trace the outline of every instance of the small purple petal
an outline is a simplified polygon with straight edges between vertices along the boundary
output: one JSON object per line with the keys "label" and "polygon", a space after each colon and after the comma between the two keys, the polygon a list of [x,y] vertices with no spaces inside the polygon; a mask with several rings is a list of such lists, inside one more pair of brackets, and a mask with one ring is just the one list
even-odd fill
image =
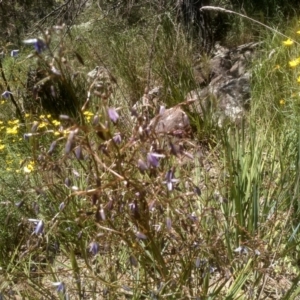
{"label": "small purple petal", "polygon": [[166,174],[165,178],[167,182],[170,182],[173,178],[173,171],[171,168]]}
{"label": "small purple petal", "polygon": [[56,286],[57,292],[62,293],[66,292],[65,291],[65,286],[63,282],[56,282],[52,283],[54,287],[55,286]]}
{"label": "small purple petal", "polygon": [[5,91],[1,94],[2,98],[7,99],[11,96],[9,95],[11,95],[13,94],[9,91]]}
{"label": "small purple petal", "polygon": [[60,202],[59,209],[61,211],[64,209],[65,205],[65,204],[63,201],[61,204]]}
{"label": "small purple petal", "polygon": [[95,242],[91,242],[89,246],[89,252],[90,252],[94,255],[96,255],[98,253],[99,249],[99,244]]}
{"label": "small purple petal", "polygon": [[113,139],[114,141],[117,145],[121,143],[122,141],[121,135],[118,133],[115,135],[114,135]]}
{"label": "small purple petal", "polygon": [[16,50],[12,50],[11,53],[11,57],[17,57],[19,53],[19,50],[15,49]]}
{"label": "small purple petal", "polygon": [[155,168],[159,166],[159,160],[157,156],[156,157],[155,153],[151,153],[151,152],[147,154],[147,161],[149,165]]}
{"label": "small purple petal", "polygon": [[29,137],[33,135],[29,133],[25,133],[23,136],[23,137],[25,141],[29,141]]}
{"label": "small purple petal", "polygon": [[140,239],[144,240],[147,239],[147,236],[144,234],[140,232],[137,232],[136,235],[137,238]]}
{"label": "small purple petal", "polygon": [[167,184],[168,191],[172,191],[173,189],[173,184],[177,182],[179,182],[179,180],[174,178],[174,169],[175,168],[171,169],[166,173],[165,178],[167,180],[162,183]]}
{"label": "small purple petal", "polygon": [[46,49],[46,44],[41,39],[37,39],[37,40],[34,44],[34,48],[38,54],[39,54]]}
{"label": "small purple petal", "polygon": [[29,44],[30,46],[30,44],[34,46],[34,48],[39,55],[43,50],[47,49],[46,48],[46,45],[44,41],[40,39],[34,38],[35,39],[30,39],[22,41],[26,44]]}
{"label": "small purple petal", "polygon": [[119,114],[117,112],[114,108],[109,108],[108,111],[108,115],[110,119],[113,123],[116,123],[119,118]]}
{"label": "small purple petal", "polygon": [[35,231],[34,229],[34,233],[38,235],[43,233],[44,229],[44,223],[41,219],[36,226]]}

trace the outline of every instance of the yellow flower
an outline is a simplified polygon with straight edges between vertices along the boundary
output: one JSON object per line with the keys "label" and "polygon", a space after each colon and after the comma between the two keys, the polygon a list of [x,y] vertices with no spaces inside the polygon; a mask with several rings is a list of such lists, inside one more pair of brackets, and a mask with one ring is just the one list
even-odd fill
{"label": "yellow flower", "polygon": [[284,104],[285,106],[285,101],[286,100],[282,99],[279,101],[279,104],[283,106]]}
{"label": "yellow flower", "polygon": [[290,67],[296,67],[299,63],[300,65],[300,58],[296,58],[298,59],[295,59],[289,62]]}
{"label": "yellow flower", "polygon": [[295,33],[300,34],[300,30]]}
{"label": "yellow flower", "polygon": [[5,145],[1,144],[0,146],[0,150],[3,150],[5,147]]}
{"label": "yellow flower", "polygon": [[48,125],[46,122],[42,122],[40,123],[39,123],[38,127],[39,129],[44,128]]}
{"label": "yellow flower", "polygon": [[85,116],[87,121],[90,121],[92,116],[94,115],[92,112],[86,111],[82,113],[85,115],[83,116]]}
{"label": "yellow flower", "polygon": [[7,128],[6,130],[7,134],[17,134],[18,132],[18,126],[15,126],[11,128]]}
{"label": "yellow flower", "polygon": [[289,46],[293,45],[294,41],[289,38],[285,41],[283,41],[283,43],[285,46]]}
{"label": "yellow flower", "polygon": [[31,173],[34,169],[34,163],[32,160],[28,165],[27,163],[27,167],[26,165],[23,169],[25,173]]}
{"label": "yellow flower", "polygon": [[300,82],[300,76],[298,76],[297,81],[299,84]]}
{"label": "yellow flower", "polygon": [[30,114],[26,113],[25,116],[25,118],[29,118],[30,116]]}
{"label": "yellow flower", "polygon": [[10,125],[15,125],[19,124],[19,120],[17,119],[15,120],[11,120],[13,121],[9,120],[8,123]]}
{"label": "yellow flower", "polygon": [[54,120],[53,119],[52,123],[54,126],[58,126],[62,123],[60,121]]}

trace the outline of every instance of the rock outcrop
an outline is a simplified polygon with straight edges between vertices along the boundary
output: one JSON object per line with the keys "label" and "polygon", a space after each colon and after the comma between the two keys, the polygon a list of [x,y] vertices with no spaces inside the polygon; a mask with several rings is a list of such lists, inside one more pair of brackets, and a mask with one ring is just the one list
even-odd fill
{"label": "rock outcrop", "polygon": [[186,96],[186,101],[193,103],[191,110],[201,115],[211,113],[212,117],[216,120],[220,127],[227,121],[235,123],[239,123],[243,117],[250,104],[251,92],[250,86],[251,74],[249,70],[251,61],[256,53],[255,51],[260,43],[248,43],[231,50],[220,47],[216,50],[216,55],[205,64],[200,65],[195,71],[200,85],[206,84],[207,85],[192,91]]}

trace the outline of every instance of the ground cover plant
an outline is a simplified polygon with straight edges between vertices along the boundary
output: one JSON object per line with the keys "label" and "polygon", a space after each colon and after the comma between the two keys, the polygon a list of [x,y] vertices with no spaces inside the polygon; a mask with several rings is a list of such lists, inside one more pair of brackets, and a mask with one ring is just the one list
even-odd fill
{"label": "ground cover plant", "polygon": [[[78,16],[78,25],[73,27],[57,24],[40,29],[39,33],[24,37],[24,43],[18,50],[7,47],[8,55],[1,60],[1,77],[0,170],[0,292],[3,299],[299,299],[299,211],[300,167],[299,102],[299,55],[300,27],[297,18],[280,31],[260,26],[261,49],[252,66],[251,108],[240,125],[226,124],[221,127],[209,117],[191,115],[194,138],[158,134],[149,126],[150,120],[166,107],[186,107],[185,95],[197,86],[192,70],[194,57],[200,45],[187,36],[186,29],[178,23],[171,6],[157,12],[157,7],[149,5],[145,11],[140,6],[135,18],[125,19],[123,13],[107,17],[104,9],[100,15],[98,5],[93,3]],[[148,91],[160,85],[163,101],[142,103]],[[86,23],[87,17],[93,21],[93,27]],[[207,53],[200,59],[207,60]],[[240,19],[236,22],[252,22]]]}

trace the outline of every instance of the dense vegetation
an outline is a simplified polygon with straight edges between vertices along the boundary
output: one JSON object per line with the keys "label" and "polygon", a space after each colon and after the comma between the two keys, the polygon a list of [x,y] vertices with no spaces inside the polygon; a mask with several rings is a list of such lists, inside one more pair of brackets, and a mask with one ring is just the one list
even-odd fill
{"label": "dense vegetation", "polygon": [[[176,5],[171,1],[11,1],[10,7],[3,0],[0,4],[3,15],[0,26],[6,34],[1,37],[0,84],[2,90],[0,129],[0,285],[1,299],[272,299],[300,299],[299,281],[300,245],[299,229],[300,205],[299,200],[300,178],[300,108],[299,75],[300,25],[297,17],[298,1],[210,1],[210,3],[242,14],[248,18],[219,11],[206,11],[204,16],[192,10],[202,1],[189,1],[195,4],[192,8]],[[228,123],[220,127],[217,121],[209,117],[188,112],[193,130],[192,138],[157,134],[149,129],[149,122],[163,107],[184,106],[187,93],[199,86],[192,71],[196,63],[207,61],[217,40],[229,47],[252,41],[262,41],[262,46],[251,67],[252,79],[250,109],[241,124]],[[143,105],[141,99],[156,86],[162,86],[160,100]],[[200,19],[196,27],[183,17],[185,13]],[[252,17],[268,26],[248,20]]]}

